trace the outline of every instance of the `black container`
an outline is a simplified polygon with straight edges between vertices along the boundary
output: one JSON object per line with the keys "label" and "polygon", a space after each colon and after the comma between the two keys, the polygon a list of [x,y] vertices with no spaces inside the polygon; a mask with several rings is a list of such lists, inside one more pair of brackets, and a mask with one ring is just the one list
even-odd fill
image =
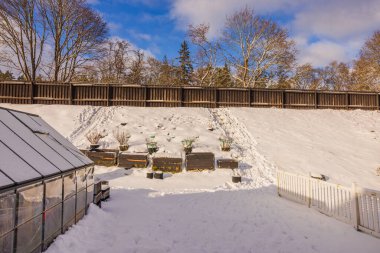
{"label": "black container", "polygon": [[161,179],[162,181],[163,177],[163,173],[161,172],[157,172],[155,173],[154,174],[154,178],[157,179]]}
{"label": "black container", "polygon": [[94,151],[98,149],[100,146],[100,144],[90,144],[90,151]]}
{"label": "black container", "polygon": [[235,183],[241,183],[241,176],[232,176],[232,182]]}
{"label": "black container", "polygon": [[147,172],[147,178],[149,179],[153,179],[154,175],[154,173],[152,172]]}

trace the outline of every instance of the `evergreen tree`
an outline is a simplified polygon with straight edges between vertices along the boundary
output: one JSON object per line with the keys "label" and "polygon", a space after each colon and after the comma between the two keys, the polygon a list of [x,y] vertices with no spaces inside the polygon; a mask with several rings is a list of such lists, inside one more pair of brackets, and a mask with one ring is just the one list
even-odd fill
{"label": "evergreen tree", "polygon": [[223,68],[218,68],[217,70],[215,83],[217,86],[224,87],[230,87],[234,86],[233,84],[232,77],[230,69],[227,64],[226,62]]}
{"label": "evergreen tree", "polygon": [[191,62],[190,55],[190,53],[188,45],[186,41],[185,41],[181,44],[181,48],[179,51],[180,72],[180,79],[182,84],[184,85],[188,85],[191,83],[193,71],[193,66]]}

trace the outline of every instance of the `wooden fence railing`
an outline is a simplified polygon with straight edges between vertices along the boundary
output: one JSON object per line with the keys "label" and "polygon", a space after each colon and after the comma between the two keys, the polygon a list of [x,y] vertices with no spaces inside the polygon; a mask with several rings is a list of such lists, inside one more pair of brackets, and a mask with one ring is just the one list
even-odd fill
{"label": "wooden fence railing", "polygon": [[320,212],[352,225],[356,229],[380,238],[380,191],[357,187],[354,183],[351,188],[335,184],[329,183],[316,179],[279,170],[277,173],[277,187],[279,196],[283,197],[296,202],[303,204]]}
{"label": "wooden fence railing", "polygon": [[380,110],[380,94],[367,92],[345,92],[301,90],[260,89],[193,87],[170,87],[148,86],[89,84],[61,84],[43,83],[32,85],[28,83],[4,82],[0,84],[0,103],[33,104],[61,104],[107,106],[128,106],[151,107],[205,107],[209,108],[224,107],[269,107],[303,109],[357,109]]}

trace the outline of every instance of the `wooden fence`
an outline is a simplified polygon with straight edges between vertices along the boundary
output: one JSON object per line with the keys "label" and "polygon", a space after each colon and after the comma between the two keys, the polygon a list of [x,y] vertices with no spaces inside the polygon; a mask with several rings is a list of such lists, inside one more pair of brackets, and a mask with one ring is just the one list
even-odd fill
{"label": "wooden fence", "polygon": [[259,89],[194,87],[170,87],[148,86],[89,84],[61,84],[43,83],[32,85],[28,83],[12,82],[2,82],[0,86],[0,103],[31,104],[58,104],[108,106],[128,106],[151,107],[205,107],[209,108],[224,107],[269,107],[303,109],[355,109],[380,110],[380,94],[367,92],[345,92],[302,90]]}
{"label": "wooden fence", "polygon": [[307,205],[308,207],[316,209],[320,212],[352,225],[356,229],[380,238],[380,191],[357,187],[354,183],[351,188],[335,184],[329,183],[317,179],[278,170],[277,175],[277,187],[279,196],[283,197],[296,202]]}

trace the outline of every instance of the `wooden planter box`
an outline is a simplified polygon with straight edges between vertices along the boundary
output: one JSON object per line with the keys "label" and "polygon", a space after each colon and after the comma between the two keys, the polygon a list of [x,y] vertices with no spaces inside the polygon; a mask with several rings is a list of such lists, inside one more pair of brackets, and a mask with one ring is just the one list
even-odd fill
{"label": "wooden planter box", "polygon": [[238,167],[238,161],[234,159],[221,159],[217,160],[217,167],[220,169],[237,169]]}
{"label": "wooden planter box", "polygon": [[146,168],[148,165],[148,154],[146,153],[133,153],[135,154],[130,153],[126,153],[122,152],[123,153],[119,153],[118,162],[118,167],[123,167],[127,169],[136,168]]}
{"label": "wooden planter box", "polygon": [[182,171],[182,158],[159,157],[154,157],[153,160],[152,169],[155,171],[159,171],[173,173],[178,173]]}
{"label": "wooden planter box", "polygon": [[215,155],[212,153],[206,152],[208,153],[193,153],[186,155],[186,169],[189,171],[195,171],[210,170],[214,170],[215,168]]}
{"label": "wooden planter box", "polygon": [[115,152],[105,152],[100,150],[98,151],[86,151],[85,155],[95,163],[95,165],[104,166],[108,167],[115,166],[117,162],[117,153]]}

